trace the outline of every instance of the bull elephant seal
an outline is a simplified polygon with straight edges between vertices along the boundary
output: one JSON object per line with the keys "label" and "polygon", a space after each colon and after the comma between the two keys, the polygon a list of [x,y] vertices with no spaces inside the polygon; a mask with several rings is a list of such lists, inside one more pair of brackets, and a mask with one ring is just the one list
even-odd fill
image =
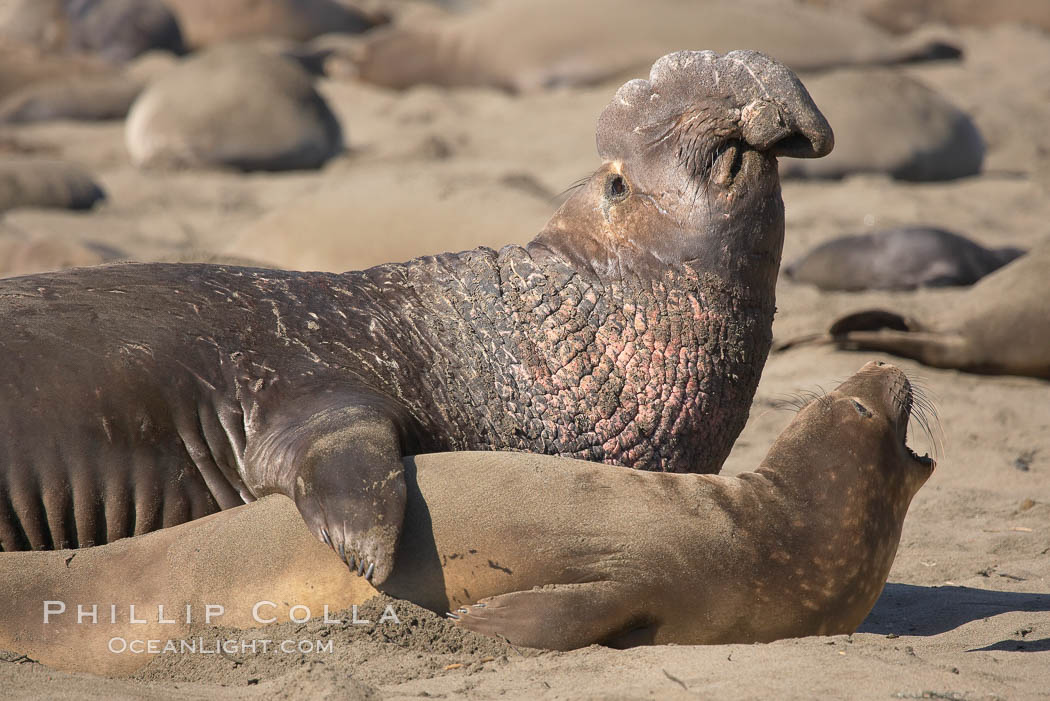
{"label": "bull elephant seal", "polygon": [[784,224],[776,156],[824,156],[832,146],[832,132],[793,72],[756,52],[680,52],[656,61],[649,79],[626,83],[598,119],[597,144],[604,163],[527,247],[483,248],[341,274],[290,272],[208,265],[122,265],[12,279],[0,282],[0,392],[0,494],[0,546],[4,550],[80,547],[171,526],[275,492],[291,496],[313,532],[376,584],[386,580],[394,561],[406,499],[402,455],[445,450],[514,450],[568,456],[650,470],[713,472],[719,469],[745,421],[769,347]]}
{"label": "bull elephant seal", "polygon": [[1050,280],[1045,273],[1050,263],[1050,242],[1045,242],[1022,257],[988,276],[960,295],[955,304],[930,324],[888,310],[867,310],[850,314],[833,323],[827,334],[808,335],[779,342],[776,347],[778,351],[810,343],[829,344],[848,350],[881,351],[917,360],[927,365],[984,374],[1005,374],[1050,379],[1050,317],[1046,310],[1046,301],[1050,295]]}
{"label": "bull elephant seal", "polygon": [[[456,624],[525,646],[565,649],[596,643],[743,643],[787,637],[853,632],[880,594],[894,557],[909,502],[934,469],[934,461],[916,456],[905,446],[911,406],[922,407],[902,372],[889,365],[870,363],[834,391],[811,401],[782,433],[756,471],[735,476],[653,474],[546,456],[492,452],[427,454],[405,460],[409,496],[401,547],[393,574],[379,589],[441,612],[457,608]],[[101,673],[128,673],[150,656],[107,654],[108,639],[164,639],[190,636],[193,623],[203,623],[204,602],[223,609],[222,626],[254,625],[276,617],[288,621],[290,601],[320,617],[325,603],[332,612],[368,595],[303,527],[287,499],[277,498],[211,515],[197,521],[87,551],[0,554],[0,599],[11,603],[0,610],[0,645],[52,665]],[[78,624],[77,611],[102,602],[116,605],[116,624],[109,621],[109,606],[101,606],[104,625]],[[142,575],[131,580],[124,575],[128,565],[141,567]],[[131,602],[146,623],[129,623]],[[51,601],[49,623],[41,615],[45,600]],[[173,622],[158,623],[158,605]],[[250,621],[260,600],[265,616]]]}
{"label": "bull elephant seal", "polygon": [[928,286],[968,286],[1024,254],[1024,250],[1012,247],[989,249],[960,235],[943,229],[923,227],[900,227],[841,237],[821,244],[784,268],[785,277],[794,281],[812,284],[823,290],[848,291],[873,290],[902,290]]}

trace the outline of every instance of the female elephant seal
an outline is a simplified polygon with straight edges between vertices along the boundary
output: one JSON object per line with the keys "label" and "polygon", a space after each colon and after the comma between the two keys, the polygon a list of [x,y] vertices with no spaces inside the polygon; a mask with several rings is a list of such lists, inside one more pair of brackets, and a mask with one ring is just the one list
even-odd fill
{"label": "female elephant seal", "polygon": [[[809,402],[782,433],[756,471],[735,476],[654,474],[540,455],[483,452],[424,455],[405,459],[408,493],[405,527],[395,569],[381,590],[441,612],[453,607],[456,624],[530,647],[568,649],[595,643],[744,643],[789,637],[852,632],[868,614],[888,577],[910,501],[935,468],[932,460],[915,456],[905,444],[913,396],[907,377],[892,365],[870,363],[834,391]],[[78,553],[36,552],[0,555],[0,598],[12,604],[0,610],[0,645],[57,666],[127,672],[149,657],[107,654],[107,640],[188,637],[193,622],[201,623],[205,603],[223,607],[221,625],[248,625],[305,614],[289,610],[289,601],[320,616],[325,604],[334,612],[352,602],[354,581],[296,519],[288,501],[280,498],[221,513],[188,524]],[[78,624],[77,605],[89,611],[96,601],[117,605],[117,623]],[[128,564],[144,563],[142,576],[130,581],[123,574]],[[130,624],[127,607],[134,602],[146,623]],[[251,621],[253,607],[265,601],[262,620]],[[50,620],[44,625],[40,608],[50,599]],[[158,604],[174,622],[158,623]],[[187,604],[197,618],[184,620]],[[257,557],[262,543],[269,559]]]}
{"label": "female elephant seal", "polygon": [[598,119],[597,144],[604,163],[527,247],[483,248],[335,275],[200,265],[124,265],[20,278],[0,282],[0,392],[0,548],[7,550],[59,548],[97,544],[175,524],[277,492],[293,498],[310,529],[376,584],[386,579],[393,565],[406,499],[401,456],[442,450],[501,449],[569,456],[651,470],[717,472],[743,425],[769,348],[784,225],[776,156],[818,157],[831,150],[832,132],[792,71],[756,52],[680,52],[656,61],[649,79],[625,83]]}
{"label": "female elephant seal", "polygon": [[[567,650],[598,642],[616,645],[650,643],[706,644],[766,642],[781,638],[850,633],[863,621],[880,595],[896,553],[904,518],[913,496],[933,472],[935,461],[915,454],[905,445],[913,400],[911,384],[897,367],[872,361],[832,392],[808,403],[774,443],[757,471],[736,476],[644,474],[580,464],[556,469],[548,458],[523,456],[516,470],[501,468],[498,456],[483,453],[437,470],[418,468],[409,500],[409,519],[425,516],[435,541],[407,537],[392,578],[380,589],[432,608],[448,601],[458,625],[524,646]],[[442,568],[444,590],[422,590],[434,550],[449,561]],[[480,508],[495,489],[515,496],[514,508]],[[464,504],[467,511],[440,508],[444,501]],[[406,530],[416,534],[421,527],[413,520]],[[464,562],[451,564],[456,553]]]}
{"label": "female elephant seal", "polygon": [[932,367],[951,368],[982,374],[1005,374],[1050,379],[1050,318],[1045,303],[1050,295],[1050,280],[1046,273],[1050,260],[1050,242],[1045,242],[1027,254],[984,278],[964,293],[933,323],[928,324],[889,310],[868,310],[852,313],[834,322],[826,334],[807,335],[779,342],[776,348],[780,351],[809,343],[832,344],[842,349],[880,351],[916,360]]}

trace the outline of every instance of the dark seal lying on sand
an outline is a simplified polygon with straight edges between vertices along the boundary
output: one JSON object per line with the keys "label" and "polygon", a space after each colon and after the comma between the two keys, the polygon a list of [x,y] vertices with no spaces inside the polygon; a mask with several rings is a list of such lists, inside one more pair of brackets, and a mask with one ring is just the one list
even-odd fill
{"label": "dark seal lying on sand", "polygon": [[872,290],[903,290],[921,287],[959,286],[972,285],[985,276],[1021,256],[1025,251],[1016,247],[987,248],[958,234],[940,228],[922,227],[899,227],[840,237],[817,246],[784,268],[784,276],[796,282],[810,283],[823,290],[849,291]]}
{"label": "dark seal lying on sand", "polygon": [[670,472],[716,472],[743,426],[768,352],[784,227],[776,156],[819,157],[831,151],[832,132],[794,73],[756,52],[679,52],[656,61],[649,79],[625,83],[599,118],[596,143],[604,163],[527,247],[484,248],[336,275],[205,265],[120,265],[12,279],[0,282],[0,393],[0,550],[82,547],[171,526],[275,492],[293,498],[310,529],[377,585],[390,576],[406,505],[404,455],[447,450],[518,450]]}

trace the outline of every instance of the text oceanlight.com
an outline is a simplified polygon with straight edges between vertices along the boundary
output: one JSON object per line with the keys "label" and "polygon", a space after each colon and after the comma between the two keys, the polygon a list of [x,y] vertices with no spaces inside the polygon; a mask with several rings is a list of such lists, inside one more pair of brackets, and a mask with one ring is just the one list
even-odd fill
{"label": "text oceanlight.com", "polygon": [[[214,604],[175,606],[156,605],[72,604],[56,600],[43,601],[43,624],[60,623],[82,625],[126,624],[148,625],[153,624],[219,624],[226,610],[222,605]],[[108,650],[115,654],[217,654],[232,655],[255,654],[314,654],[333,653],[333,641],[329,639],[237,639],[199,636],[182,639],[145,639],[118,636],[108,639]],[[359,625],[400,624],[399,618],[391,605],[387,605],[377,621],[362,618],[356,605],[350,608],[349,617],[336,617],[324,606],[316,620],[310,608],[304,605],[293,605],[282,614],[288,622],[303,623],[310,621],[324,625]],[[277,603],[263,600],[253,605],[250,615],[253,621],[262,625],[279,622],[281,608]]]}
{"label": "text oceanlight.com", "polygon": [[219,654],[232,655],[285,653],[286,654],[331,654],[335,648],[332,640],[254,639],[193,638],[180,640],[140,639],[127,639],[120,636],[109,639],[108,648],[112,654]]}

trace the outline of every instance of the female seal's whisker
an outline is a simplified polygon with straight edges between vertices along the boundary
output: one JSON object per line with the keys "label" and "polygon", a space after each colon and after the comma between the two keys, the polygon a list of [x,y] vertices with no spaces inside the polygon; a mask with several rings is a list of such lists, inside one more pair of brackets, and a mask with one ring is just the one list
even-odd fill
{"label": "female seal's whisker", "polygon": [[788,410],[796,412],[800,411],[810,401],[800,392],[781,394],[777,396],[781,397],[772,401],[773,409],[782,410]]}
{"label": "female seal's whisker", "polygon": [[822,386],[818,385],[816,390],[808,389],[801,389],[794,392],[777,395],[783,399],[774,400],[773,405],[775,409],[791,409],[796,412],[800,411],[811,403],[819,401],[825,407],[830,406],[831,399]]}
{"label": "female seal's whisker", "polygon": [[914,377],[909,375],[909,380],[914,387],[924,395],[934,400],[939,400],[939,395],[931,387],[927,378],[921,375],[915,375]]}
{"label": "female seal's whisker", "polygon": [[935,402],[931,400],[928,390],[923,386],[921,379],[917,382],[909,377],[912,387],[912,416],[926,438],[935,457],[940,458],[944,451],[944,434]]}
{"label": "female seal's whisker", "polygon": [[828,392],[822,385],[817,385],[817,392],[814,394],[815,400],[820,402],[824,408],[829,408],[833,402],[833,401]]}

